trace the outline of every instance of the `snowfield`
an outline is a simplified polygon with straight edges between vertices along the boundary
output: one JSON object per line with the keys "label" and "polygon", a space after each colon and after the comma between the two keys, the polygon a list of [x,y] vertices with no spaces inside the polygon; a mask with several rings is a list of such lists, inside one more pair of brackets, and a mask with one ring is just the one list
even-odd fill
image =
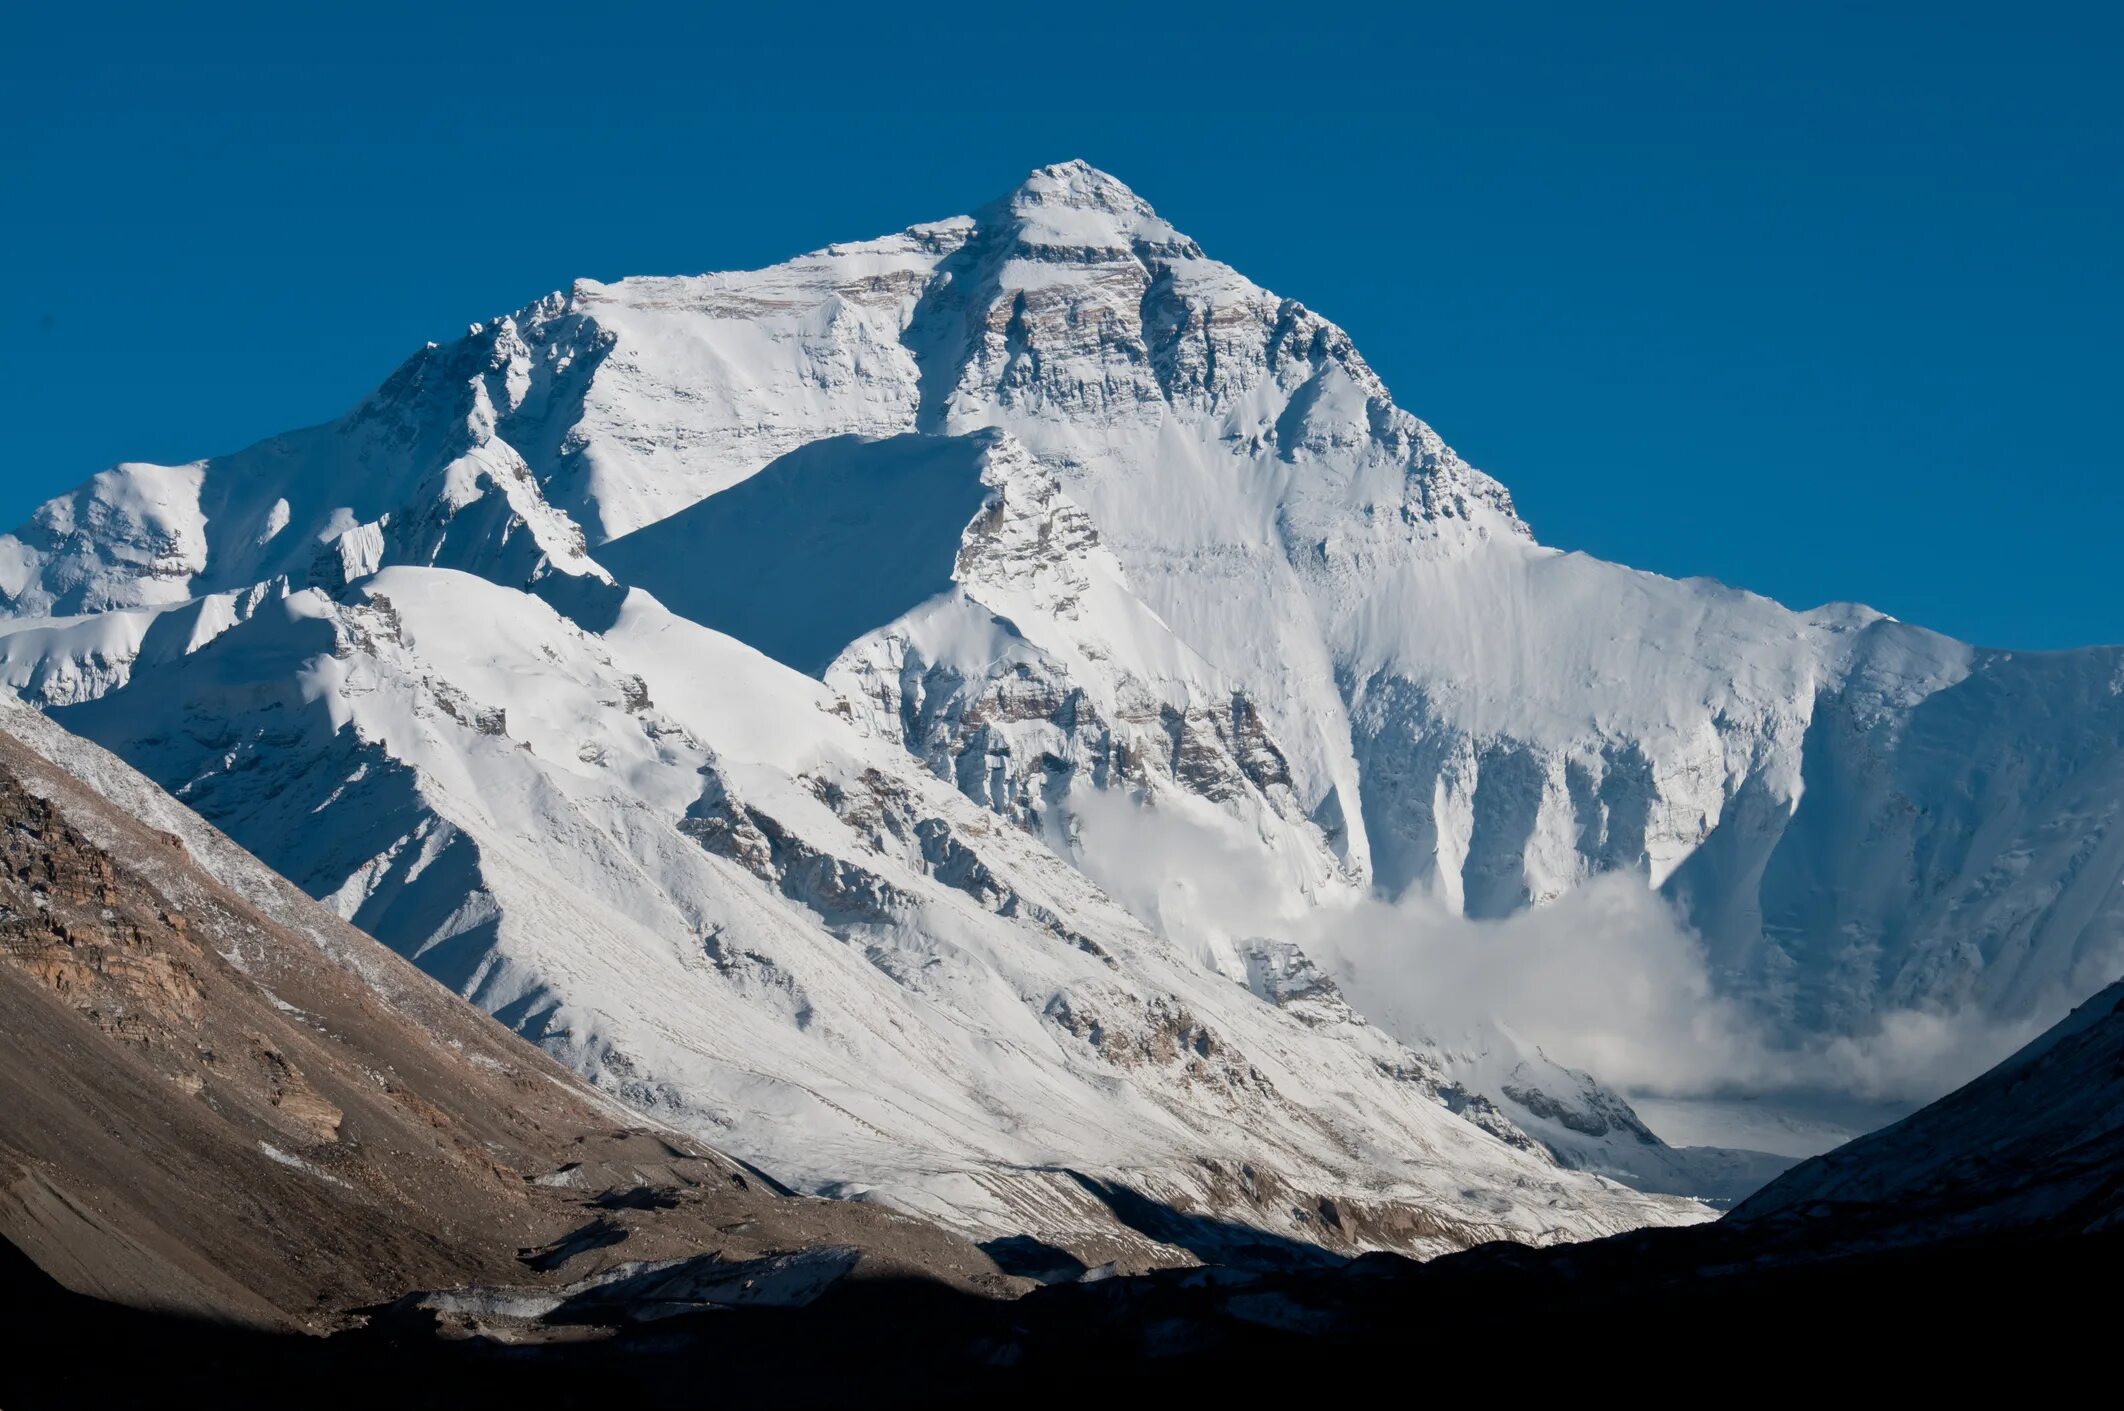
{"label": "snowfield", "polygon": [[[1541,1241],[1705,1214],[1679,1195],[1743,1195],[1777,1163],[1662,1144],[1601,1078],[1678,1093],[1795,1083],[1889,1097],[2038,1029],[2124,968],[2124,654],[1985,652],[1847,605],[1801,612],[1702,580],[1675,582],[1536,544],[1504,491],[1397,404],[1338,327],[1215,262],[1111,176],[1068,162],[976,213],[753,272],[580,284],[418,354],[343,419],[188,467],[116,466],[0,538],[0,663],[10,687],[132,763],[311,892],[614,1093],[810,1190],[885,1200],[971,1231],[1082,1240],[1114,1231],[1113,1187],[1304,1243],[1433,1251],[1498,1236]],[[1574,952],[1628,974],[1654,931],[1685,1022],[1728,1038],[1715,1060],[1627,1052],[1647,1018],[1626,1005],[1555,1028],[1471,1008],[1435,966],[1441,925],[1478,947],[1539,916],[1600,918],[1619,945]],[[1614,875],[1622,901],[1574,903],[1591,879]]]}

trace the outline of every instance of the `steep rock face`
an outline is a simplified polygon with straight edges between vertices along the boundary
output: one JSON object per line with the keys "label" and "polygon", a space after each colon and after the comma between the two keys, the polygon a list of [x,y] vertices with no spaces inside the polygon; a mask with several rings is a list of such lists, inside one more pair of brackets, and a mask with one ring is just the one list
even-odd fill
{"label": "steep rock face", "polygon": [[[1535,545],[1502,489],[1400,407],[1336,326],[1213,261],[1112,177],[1066,162],[970,216],[744,273],[578,285],[417,356],[347,418],[212,462],[110,470],[0,542],[8,683],[120,749],[365,927],[615,1089],[781,1152],[811,1116],[851,1144],[807,1158],[819,1183],[870,1170],[897,1197],[996,1225],[1012,1202],[981,1182],[1079,1149],[1077,1128],[1124,1133],[1110,1159],[1206,1201],[1216,1181],[1172,1178],[1178,1153],[1230,1150],[1187,1115],[1179,1081],[1075,1068],[1092,1029],[1070,983],[1118,986],[1094,1011],[1132,1017],[1117,1052],[1162,1051],[1156,1005],[1216,981],[1181,1008],[1264,1072],[1263,1047],[1294,1043],[1304,1087],[1361,1053],[1425,1079],[1321,1144],[1286,1133],[1293,1187],[1371,1188],[1375,1147],[1411,1199],[1436,1111],[1514,1152],[1540,1118],[1499,1091],[1459,1092],[1443,1062],[1288,993],[1277,931],[1317,906],[1422,890],[1475,917],[1543,904],[1596,872],[1634,871],[1681,903],[1704,935],[1719,983],[1797,1038],[1859,1031],[1901,1007],[2038,1013],[2118,959],[2113,654],[1986,654],[1847,606],[1801,613],[1711,584],[1666,580]],[[1212,835],[1267,879],[1276,901],[1240,930],[1100,892],[1079,870],[1086,813],[1108,801]],[[1599,1170],[1639,1144],[1621,1123],[1598,1154],[1557,1123],[1542,1141]],[[883,1093],[877,1054],[919,1051],[920,1100]],[[906,818],[876,803],[876,779],[922,803]],[[977,1152],[978,1176],[931,1160],[932,1152]],[[997,1076],[998,1052],[1039,1054],[1024,1073]],[[1572,1078],[1545,1097],[1586,1111]]]}

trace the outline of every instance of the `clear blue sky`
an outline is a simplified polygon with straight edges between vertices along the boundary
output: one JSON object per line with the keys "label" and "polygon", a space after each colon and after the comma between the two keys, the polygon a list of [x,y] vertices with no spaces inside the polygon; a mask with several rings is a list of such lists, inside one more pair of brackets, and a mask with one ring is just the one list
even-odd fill
{"label": "clear blue sky", "polygon": [[1078,155],[1121,176],[1216,256],[1342,322],[1404,403],[1509,485],[1544,540],[1674,574],[1710,574],[1801,606],[1846,597],[1976,640],[2025,648],[2124,639],[2119,343],[2124,316],[2124,25],[2111,5],[1284,5],[1276,11],[1080,5],[788,7],[542,5],[398,6],[10,6],[0,25],[0,418],[0,522],[118,459],[188,460],[338,414],[416,347],[572,280],[750,266],[974,207],[1041,163]]}

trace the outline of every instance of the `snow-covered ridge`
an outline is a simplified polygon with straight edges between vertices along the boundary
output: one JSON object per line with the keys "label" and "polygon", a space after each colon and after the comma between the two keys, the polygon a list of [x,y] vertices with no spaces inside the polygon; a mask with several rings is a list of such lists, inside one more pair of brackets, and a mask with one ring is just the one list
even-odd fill
{"label": "snow-covered ridge", "polygon": [[[1686,909],[1717,988],[1785,1044],[1851,1042],[1906,1014],[2031,1020],[2108,978],[2123,956],[2119,654],[1988,654],[1855,608],[1800,613],[1708,582],[1667,580],[1535,544],[1504,490],[1398,405],[1340,328],[1209,258],[1116,179],[1066,162],[973,214],[751,272],[578,284],[417,355],[342,420],[188,467],[117,466],[0,539],[8,684],[138,765],[307,888],[605,1084],[800,1179],[882,1194],[978,1228],[1060,1228],[1085,1191],[1056,1168],[1081,1161],[1144,1190],[1333,1241],[1279,1197],[1235,1195],[1234,1161],[1309,1196],[1400,1204],[1365,1238],[1423,1248],[1499,1230],[1535,1238],[1674,1214],[1557,1168],[1668,1169],[1599,1086],[1499,1039],[1469,1059],[1450,1014],[1380,1033],[1292,943],[1318,914],[1419,894],[1476,918],[1546,904],[1599,873],[1636,873]],[[1100,843],[1141,825],[1241,857],[1265,900],[1238,926]]]}

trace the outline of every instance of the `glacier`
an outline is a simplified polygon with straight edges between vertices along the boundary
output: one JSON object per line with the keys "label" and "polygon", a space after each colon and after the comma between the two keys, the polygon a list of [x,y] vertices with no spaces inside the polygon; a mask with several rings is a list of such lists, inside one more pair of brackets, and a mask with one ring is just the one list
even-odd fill
{"label": "glacier", "polygon": [[[1331,1248],[1443,1249],[1488,1238],[1559,1239],[1704,1213],[1648,1191],[1741,1195],[1734,1157],[1667,1148],[1612,1090],[1495,1015],[1388,1011],[1312,945],[1322,917],[1416,901],[1477,923],[1546,912],[1601,877],[1629,878],[1686,922],[1716,1001],[1803,1064],[1941,1016],[2031,1033],[2124,969],[2123,653],[1986,651],[1844,604],[1802,612],[1704,580],[1673,581],[1538,544],[1505,490],[1397,404],[1339,327],[1213,260],[1112,176],[1065,162],[973,214],[749,272],[578,284],[418,353],[342,419],[188,466],[119,465],[45,505],[0,546],[0,659],[9,687],[132,763],[313,894],[616,1094],[810,1190],[887,1201],[974,1232],[1113,1241],[1112,1187]],[[1235,860],[1247,907],[1215,906],[1160,863],[1187,845]]]}

